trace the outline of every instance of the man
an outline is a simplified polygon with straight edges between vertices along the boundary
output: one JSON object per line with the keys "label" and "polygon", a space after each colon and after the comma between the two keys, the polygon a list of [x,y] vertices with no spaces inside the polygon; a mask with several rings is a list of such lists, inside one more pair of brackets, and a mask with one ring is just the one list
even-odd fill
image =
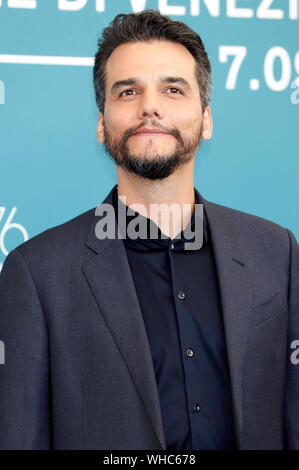
{"label": "man", "polygon": [[[117,182],[102,204],[59,226],[49,229],[12,250],[6,258],[0,278],[0,337],[5,345],[5,363],[0,370],[0,448],[7,449],[299,449],[299,419],[298,406],[299,386],[296,350],[299,338],[299,247],[291,231],[267,220],[207,201],[193,185],[194,159],[202,139],[211,139],[213,127],[210,108],[211,74],[210,62],[200,37],[184,24],[149,10],[138,14],[118,15],[104,32],[95,58],[94,79],[96,98],[100,111],[97,131],[98,139],[117,164]],[[137,219],[140,224],[156,231],[157,237],[119,237]],[[173,203],[177,209],[167,218],[150,211],[154,204],[164,204],[163,215]],[[200,245],[186,250],[187,241],[194,243],[198,226],[202,228]],[[104,220],[108,234],[110,221],[109,208],[115,209],[111,237],[105,236]],[[118,217],[122,210],[127,210],[122,228]],[[192,229],[193,237],[185,237],[185,229]],[[190,207],[189,215],[183,212],[184,205]]]}

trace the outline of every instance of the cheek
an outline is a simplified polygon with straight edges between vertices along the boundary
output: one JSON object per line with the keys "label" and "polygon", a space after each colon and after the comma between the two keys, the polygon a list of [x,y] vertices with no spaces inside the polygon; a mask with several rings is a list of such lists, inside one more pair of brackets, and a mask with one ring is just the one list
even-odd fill
{"label": "cheek", "polygon": [[185,113],[187,114],[182,113],[179,117],[179,118],[172,121],[174,126],[179,129],[182,133],[189,134],[195,130],[200,126],[201,122],[201,118],[198,114],[194,113]]}
{"label": "cheek", "polygon": [[191,127],[195,127],[199,125],[202,119],[201,109],[200,109],[199,105],[196,100],[193,100],[197,102],[189,102],[184,106],[180,106],[169,115],[170,119],[177,128],[183,127],[187,129]]}
{"label": "cheek", "polygon": [[116,135],[121,134],[129,128],[133,126],[134,119],[133,121],[133,115],[131,115],[127,111],[119,110],[117,112],[113,113],[108,113],[105,117],[105,121],[107,128],[111,132]]}

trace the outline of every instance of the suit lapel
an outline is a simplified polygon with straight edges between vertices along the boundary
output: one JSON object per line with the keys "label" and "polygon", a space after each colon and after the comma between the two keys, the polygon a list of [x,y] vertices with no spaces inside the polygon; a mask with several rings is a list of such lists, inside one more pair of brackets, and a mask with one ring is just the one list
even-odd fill
{"label": "suit lapel", "polygon": [[249,247],[243,246],[242,242],[238,236],[237,229],[228,221],[232,220],[222,207],[207,201],[199,194],[199,198],[203,204],[209,224],[221,296],[224,324],[231,382],[236,434],[239,448],[242,448],[243,414],[242,404],[243,400],[243,385],[244,361],[249,323],[249,317],[252,305],[252,299],[253,267]]}
{"label": "suit lapel", "polygon": [[[127,365],[129,372],[143,402],[162,449],[166,449],[158,392],[149,344],[142,315],[126,253],[123,241],[118,239],[98,239],[95,235],[95,226],[100,218],[94,217],[85,243],[96,252],[97,256],[83,264],[82,268],[84,273],[102,314],[109,328],[120,353]],[[113,188],[103,203],[112,204],[112,194]]]}

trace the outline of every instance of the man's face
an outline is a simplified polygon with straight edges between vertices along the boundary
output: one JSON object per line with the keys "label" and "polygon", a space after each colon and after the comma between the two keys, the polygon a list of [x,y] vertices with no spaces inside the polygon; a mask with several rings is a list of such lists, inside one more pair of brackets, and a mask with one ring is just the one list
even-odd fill
{"label": "man's face", "polygon": [[202,138],[211,138],[211,120],[209,107],[202,116],[199,88],[195,73],[196,62],[193,57],[183,45],[171,42],[155,41],[124,44],[116,48],[108,59],[106,66],[106,88],[104,117],[100,112],[98,127],[98,138],[118,165],[138,175],[152,180],[166,178],[175,170],[193,158]]}

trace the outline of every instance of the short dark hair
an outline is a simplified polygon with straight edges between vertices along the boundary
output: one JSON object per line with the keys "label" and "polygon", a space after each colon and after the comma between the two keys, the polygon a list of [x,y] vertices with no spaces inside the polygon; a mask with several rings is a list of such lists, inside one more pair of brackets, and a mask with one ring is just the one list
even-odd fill
{"label": "short dark hair", "polygon": [[115,48],[122,44],[143,41],[151,41],[155,40],[170,41],[181,44],[187,48],[194,58],[196,62],[196,77],[198,82],[203,112],[210,103],[210,98],[212,86],[211,71],[211,65],[200,36],[183,22],[172,20],[169,16],[161,15],[159,11],[149,9],[135,14],[118,14],[110,24],[102,31],[102,36],[98,41],[98,50],[95,56],[95,61],[93,71],[93,77],[96,101],[100,111],[104,112],[106,76],[105,71],[106,62]]}

